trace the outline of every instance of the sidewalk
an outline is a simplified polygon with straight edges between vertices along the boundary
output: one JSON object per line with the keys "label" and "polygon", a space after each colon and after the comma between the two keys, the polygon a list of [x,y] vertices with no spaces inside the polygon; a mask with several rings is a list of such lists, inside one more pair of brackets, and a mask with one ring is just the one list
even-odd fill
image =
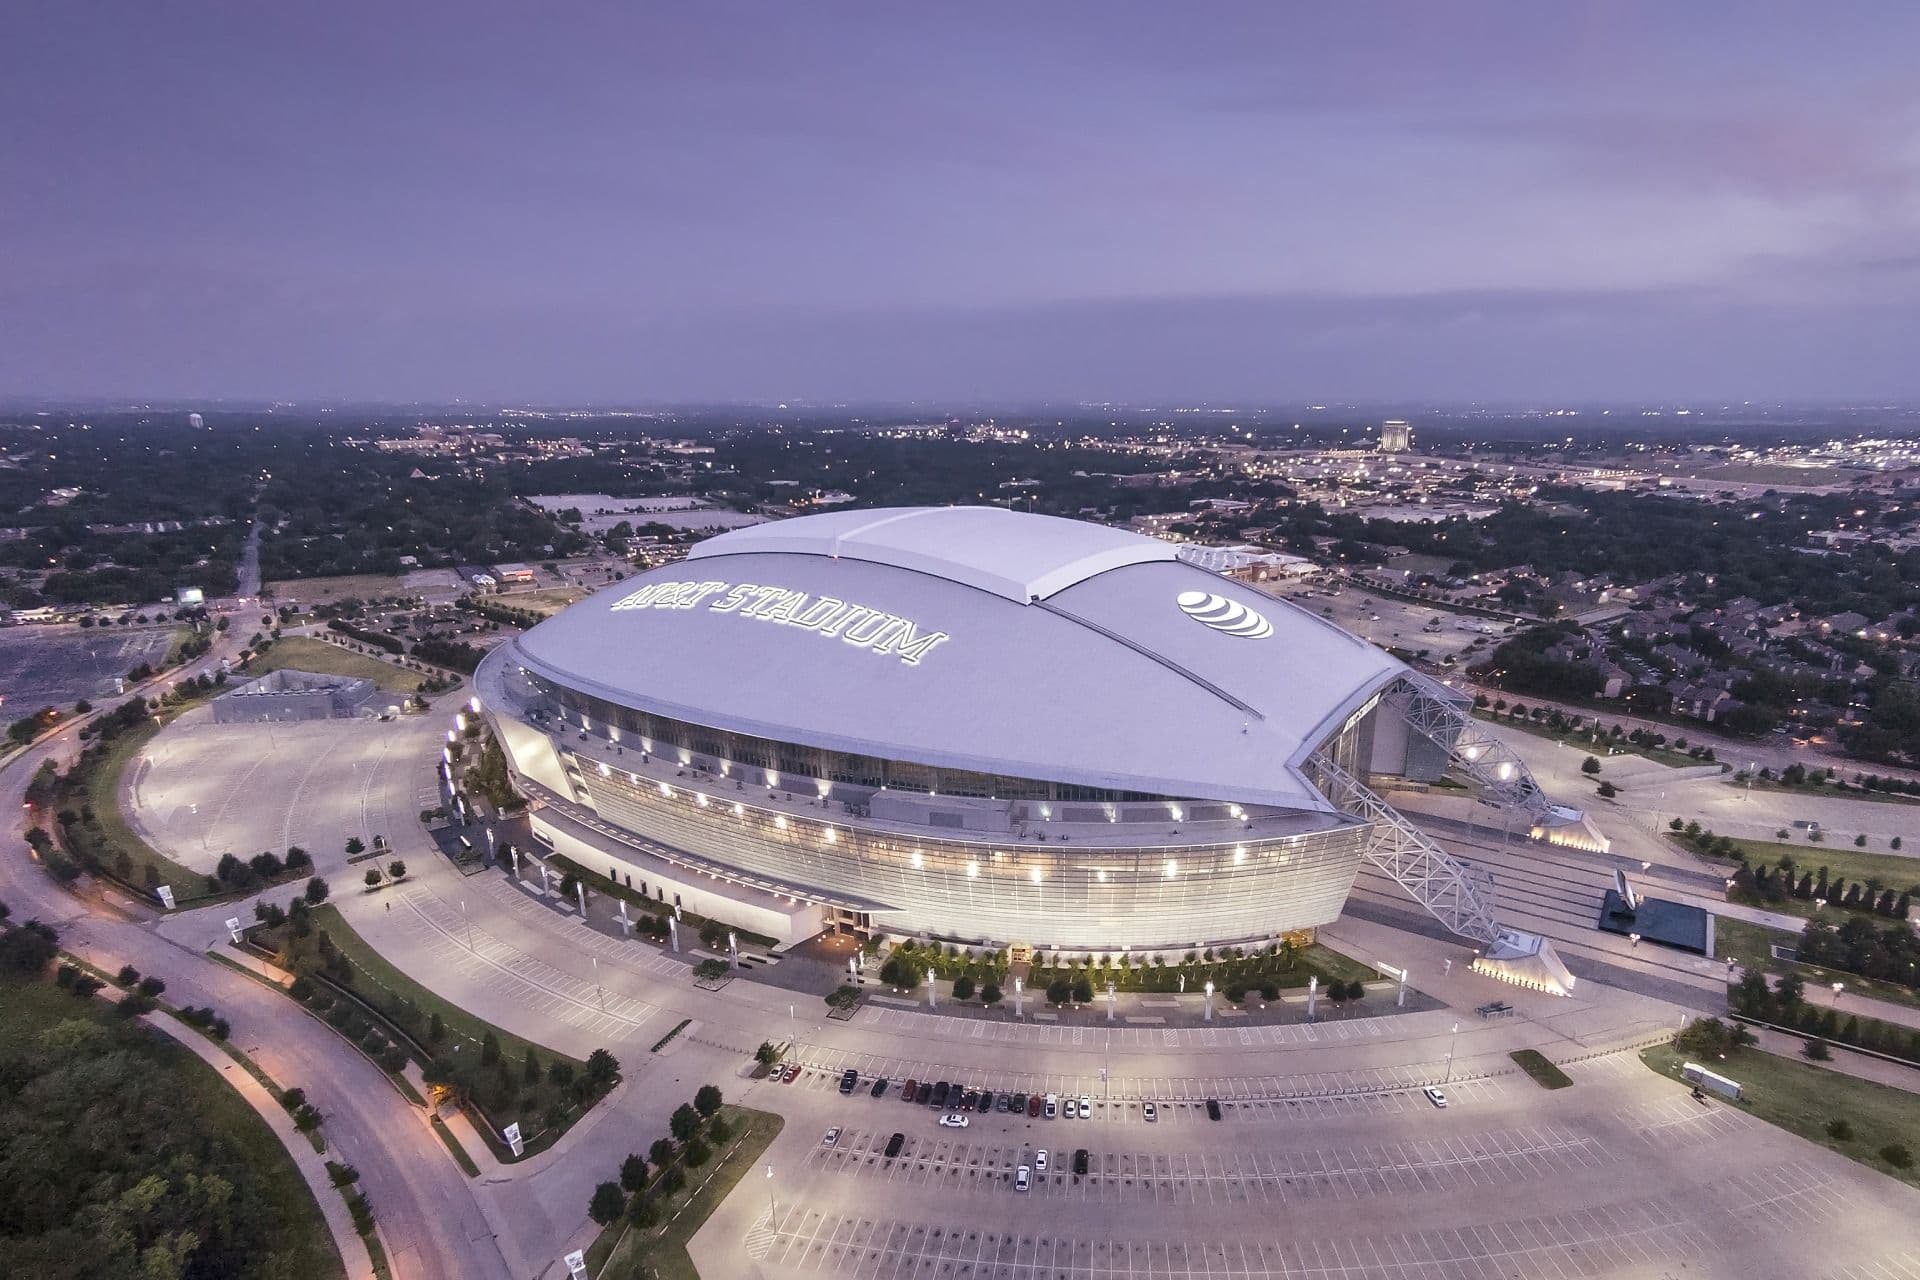
{"label": "sidewalk", "polygon": [[306,1135],[297,1130],[289,1114],[248,1071],[199,1033],[178,1023],[171,1015],[158,1011],[142,1016],[142,1021],[194,1052],[253,1108],[274,1132],[306,1182],[321,1211],[350,1280],[367,1280],[375,1275],[367,1245],[356,1230],[345,1199],[333,1185],[325,1166],[325,1158],[314,1150]]}

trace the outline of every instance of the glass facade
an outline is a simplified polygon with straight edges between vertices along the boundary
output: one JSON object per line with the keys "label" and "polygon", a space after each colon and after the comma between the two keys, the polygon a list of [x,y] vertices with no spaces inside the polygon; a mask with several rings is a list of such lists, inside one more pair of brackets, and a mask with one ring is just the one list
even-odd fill
{"label": "glass facade", "polygon": [[688,763],[698,759],[713,769],[724,763],[733,774],[744,768],[786,780],[785,785],[796,785],[800,779],[815,779],[872,790],[887,789],[966,797],[1103,802],[1164,801],[1173,797],[945,768],[860,754],[834,751],[720,730],[630,708],[546,680],[529,672],[535,687],[566,711],[571,721],[604,732],[610,730],[620,740],[664,756],[679,752]]}
{"label": "glass facade", "polygon": [[640,836],[804,893],[807,889],[872,901],[875,927],[960,940],[1081,949],[1169,949],[1262,939],[1327,923],[1340,915],[1370,831],[1365,823],[1268,838],[1116,847],[896,833],[833,818],[827,810],[811,819],[756,806],[717,779],[693,785],[639,778],[579,757],[557,742],[570,785],[602,820]]}

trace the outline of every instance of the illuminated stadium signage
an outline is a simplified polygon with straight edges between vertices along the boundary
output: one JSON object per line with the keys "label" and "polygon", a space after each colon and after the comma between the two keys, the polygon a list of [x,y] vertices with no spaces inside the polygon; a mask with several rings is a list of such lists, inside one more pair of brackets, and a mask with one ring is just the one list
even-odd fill
{"label": "illuminated stadium signage", "polygon": [[1272,634],[1273,628],[1268,619],[1253,609],[1214,593],[1198,591],[1187,591],[1179,594],[1176,603],[1183,613],[1211,629],[1226,634],[1246,638],[1264,638]]}
{"label": "illuminated stadium signage", "polygon": [[657,582],[633,592],[610,605],[614,612],[650,609],[702,609],[802,629],[914,665],[951,636],[941,632],[923,632],[912,619],[837,599],[779,587],[714,581]]}

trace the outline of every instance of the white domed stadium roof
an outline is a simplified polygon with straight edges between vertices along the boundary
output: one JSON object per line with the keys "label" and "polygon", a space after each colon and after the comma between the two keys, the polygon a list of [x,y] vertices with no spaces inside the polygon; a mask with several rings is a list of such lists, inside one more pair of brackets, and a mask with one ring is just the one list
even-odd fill
{"label": "white domed stadium roof", "polygon": [[1098,525],[983,506],[837,512],[745,528],[700,543],[688,559],[599,591],[519,638],[516,656],[538,674],[615,703],[714,728],[928,765],[1172,796],[1319,809],[1330,807],[1298,772],[1304,757],[1377,689],[1404,669],[1392,657],[1304,610],[1180,561],[1169,543]]}

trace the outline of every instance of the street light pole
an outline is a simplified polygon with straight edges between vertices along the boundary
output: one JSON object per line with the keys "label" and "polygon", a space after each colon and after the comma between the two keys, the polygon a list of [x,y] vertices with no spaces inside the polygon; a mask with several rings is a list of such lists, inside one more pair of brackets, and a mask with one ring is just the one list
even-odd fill
{"label": "street light pole", "polygon": [[468,915],[466,902],[462,899],[461,907],[467,940],[470,953],[474,951],[470,918]]}
{"label": "street light pole", "polygon": [[770,1225],[777,1229],[777,1211],[775,1203],[772,1182],[774,1174],[773,1166],[769,1163],[766,1167],[766,1176],[768,1181],[769,1199],[769,1211]]}
{"label": "street light pole", "polygon": [[1456,1021],[1452,1024],[1449,1051],[1447,1058],[1445,1077],[1443,1083],[1450,1083],[1452,1062],[1453,1063],[1459,1025]]}

